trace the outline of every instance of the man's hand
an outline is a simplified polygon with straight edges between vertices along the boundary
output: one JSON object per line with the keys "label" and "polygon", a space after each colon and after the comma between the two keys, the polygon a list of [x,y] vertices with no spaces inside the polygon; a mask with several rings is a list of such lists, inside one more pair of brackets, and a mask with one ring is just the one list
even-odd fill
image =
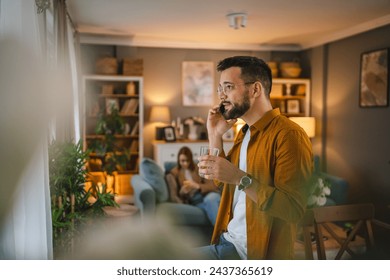
{"label": "man's hand", "polygon": [[241,177],[245,175],[245,172],[241,170],[225,158],[216,156],[206,155],[199,157],[199,161],[198,165],[200,174],[203,174],[204,178],[213,180],[215,179],[222,182],[236,185],[239,184]]}
{"label": "man's hand", "polygon": [[213,137],[217,138],[222,137],[222,135],[230,129],[237,121],[237,119],[227,120],[225,120],[219,110],[219,106],[214,106],[213,108],[209,110],[207,121],[207,128],[209,137]]}

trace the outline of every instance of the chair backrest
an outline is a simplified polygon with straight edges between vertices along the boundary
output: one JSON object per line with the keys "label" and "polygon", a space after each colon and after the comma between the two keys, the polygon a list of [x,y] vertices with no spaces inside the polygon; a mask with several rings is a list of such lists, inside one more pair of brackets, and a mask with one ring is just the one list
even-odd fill
{"label": "chair backrest", "polygon": [[[366,250],[372,249],[374,245],[374,239],[371,222],[374,218],[374,206],[371,204],[351,204],[349,205],[343,205],[319,207],[313,209],[314,221],[315,236],[317,248],[318,259],[326,259],[326,254],[325,250],[323,229],[325,229],[340,246],[335,259],[340,259],[345,252],[347,252],[353,257],[357,256],[355,252],[350,248],[351,242],[357,238],[357,234],[363,229],[365,230],[364,238],[365,240]],[[344,234],[344,237],[336,233],[337,229],[343,223],[353,224],[352,228],[341,230]]]}

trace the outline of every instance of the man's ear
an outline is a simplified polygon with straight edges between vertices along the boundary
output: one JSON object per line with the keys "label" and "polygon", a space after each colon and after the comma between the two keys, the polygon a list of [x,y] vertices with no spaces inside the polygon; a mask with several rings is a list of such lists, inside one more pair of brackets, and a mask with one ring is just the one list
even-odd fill
{"label": "man's ear", "polygon": [[261,83],[257,81],[257,82],[254,83],[253,92],[253,97],[257,97],[261,96],[262,93],[264,93],[264,89]]}

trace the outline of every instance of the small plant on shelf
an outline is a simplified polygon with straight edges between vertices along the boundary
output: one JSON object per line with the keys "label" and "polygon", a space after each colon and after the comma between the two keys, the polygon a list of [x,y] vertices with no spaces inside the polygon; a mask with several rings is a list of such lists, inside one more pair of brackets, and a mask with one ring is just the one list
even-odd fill
{"label": "small plant on shelf", "polygon": [[125,170],[127,163],[130,159],[130,153],[128,149],[117,144],[116,137],[118,135],[123,135],[124,133],[125,122],[122,116],[120,116],[118,108],[112,107],[109,114],[101,112],[99,116],[95,130],[95,133],[103,137],[95,139],[90,143],[90,148],[101,161],[101,167],[103,171],[110,175],[115,171],[121,170]]}

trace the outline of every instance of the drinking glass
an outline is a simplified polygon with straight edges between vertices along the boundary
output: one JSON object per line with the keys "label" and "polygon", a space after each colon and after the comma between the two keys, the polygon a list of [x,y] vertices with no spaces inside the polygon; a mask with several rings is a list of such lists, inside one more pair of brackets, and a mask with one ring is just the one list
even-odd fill
{"label": "drinking glass", "polygon": [[[219,149],[217,148],[211,148],[208,146],[201,146],[200,151],[200,156],[207,155],[211,155],[218,156],[219,154]],[[203,176],[204,175],[200,173],[200,169],[199,172],[199,174],[202,178]]]}

